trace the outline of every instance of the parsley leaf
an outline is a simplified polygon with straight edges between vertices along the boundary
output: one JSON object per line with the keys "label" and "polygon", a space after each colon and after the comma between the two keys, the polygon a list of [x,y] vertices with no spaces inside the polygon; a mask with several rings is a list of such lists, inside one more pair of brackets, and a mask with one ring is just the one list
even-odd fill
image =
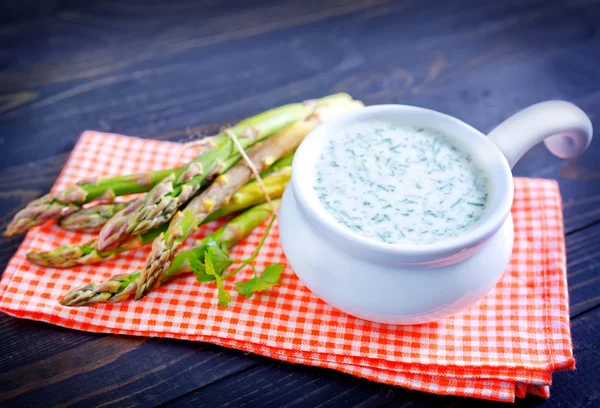
{"label": "parsley leaf", "polygon": [[210,260],[216,275],[222,275],[225,270],[233,263],[225,249],[217,243],[213,241],[215,243],[213,244],[209,242],[209,246],[205,253],[205,261]]}
{"label": "parsley leaf", "polygon": [[197,281],[202,282],[207,282],[214,281],[216,277],[206,274],[205,267],[198,257],[190,257],[188,260],[190,267],[192,271],[196,277]]}
{"label": "parsley leaf", "polygon": [[221,279],[217,279],[218,295],[218,302],[221,307],[228,307],[229,302],[232,300],[231,296],[227,290],[224,287]]}
{"label": "parsley leaf", "polygon": [[284,270],[284,266],[281,264],[269,264],[260,276],[256,276],[246,281],[240,282],[236,282],[235,285],[239,293],[247,297],[251,297],[256,292],[261,292],[269,289],[278,284],[281,275]]}
{"label": "parsley leaf", "polygon": [[222,269],[219,273],[216,269],[211,258],[215,255],[210,255],[210,247],[205,254],[205,271],[207,275],[214,276],[216,284],[218,291],[218,301],[219,305],[226,308],[231,300],[231,297],[227,290],[224,287],[222,277]]}
{"label": "parsley leaf", "polygon": [[[228,253],[225,246],[213,240],[210,240],[202,247],[203,251],[195,251],[193,256],[188,259],[189,265],[199,282],[208,282],[215,281],[217,275],[220,276],[233,262],[229,257]],[[206,271],[206,266],[207,260],[210,260],[214,274],[211,274]]]}

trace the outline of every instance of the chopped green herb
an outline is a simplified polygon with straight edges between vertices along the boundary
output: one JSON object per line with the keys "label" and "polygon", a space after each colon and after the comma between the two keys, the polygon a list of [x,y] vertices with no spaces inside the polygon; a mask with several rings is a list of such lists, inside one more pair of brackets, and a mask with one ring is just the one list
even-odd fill
{"label": "chopped green herb", "polygon": [[461,202],[464,200],[461,198],[459,198],[455,203],[451,205],[451,208],[453,208]]}

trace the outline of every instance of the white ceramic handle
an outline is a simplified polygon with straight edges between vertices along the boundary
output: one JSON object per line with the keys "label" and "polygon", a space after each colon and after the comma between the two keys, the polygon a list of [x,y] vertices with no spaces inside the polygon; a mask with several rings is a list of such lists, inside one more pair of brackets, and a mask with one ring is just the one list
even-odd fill
{"label": "white ceramic handle", "polygon": [[571,158],[579,156],[584,152],[591,142],[593,133],[592,124],[589,118],[580,108],[573,104],[565,101],[548,101],[533,105],[517,113],[499,125],[489,133],[488,137],[501,149],[512,168],[527,151],[543,140],[547,148],[556,156],[562,158]]}

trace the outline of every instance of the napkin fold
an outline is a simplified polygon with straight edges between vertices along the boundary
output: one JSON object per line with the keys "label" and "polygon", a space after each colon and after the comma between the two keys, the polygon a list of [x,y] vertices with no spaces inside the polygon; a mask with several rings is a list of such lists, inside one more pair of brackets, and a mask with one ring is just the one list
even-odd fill
{"label": "napkin fold", "polygon": [[[439,394],[456,395],[510,402],[529,393],[548,398],[552,372],[574,368],[570,330],[563,225],[560,193],[556,182],[538,179],[515,179],[515,195],[512,213],[515,229],[514,251],[509,267],[495,288],[479,303],[462,313],[436,323],[408,326],[378,324],[355,318],[332,308],[317,298],[301,283],[288,265],[278,286],[249,299],[237,295],[225,310],[216,304],[216,290],[213,283],[198,283],[194,276],[186,275],[166,284],[142,300],[75,308],[62,307],[57,300],[75,286],[92,281],[102,281],[113,275],[135,271],[142,266],[149,248],[132,251],[98,265],[77,267],[65,270],[39,267],[28,262],[24,255],[31,250],[48,250],[61,245],[83,243],[93,236],[64,231],[51,222],[32,229],[6,268],[0,282],[0,310],[12,316],[42,321],[83,331],[173,338],[208,342],[291,362],[334,369],[379,382]],[[54,187],[59,189],[96,175],[112,176],[175,166],[181,159],[192,155],[177,144],[88,131],[82,134]],[[274,262],[286,263],[278,238],[278,230],[275,224],[258,259],[258,267]],[[247,257],[252,253],[264,231],[263,225],[233,249],[234,257]],[[219,227],[219,221],[201,227],[187,245]],[[249,271],[237,279],[249,279]]]}

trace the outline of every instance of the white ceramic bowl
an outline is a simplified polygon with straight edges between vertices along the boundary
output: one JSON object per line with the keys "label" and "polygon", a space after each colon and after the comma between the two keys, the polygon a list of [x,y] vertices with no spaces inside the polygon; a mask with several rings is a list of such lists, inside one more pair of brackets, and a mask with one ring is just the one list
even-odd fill
{"label": "white ceramic bowl", "polygon": [[[310,133],[296,152],[292,170],[292,178],[283,196],[279,226],[282,245],[291,267],[306,286],[324,301],[345,312],[361,318],[384,323],[417,324],[438,320],[461,311],[477,302],[496,284],[509,263],[513,241],[513,228],[510,213],[513,197],[513,183],[511,168],[528,149],[543,140],[555,155],[564,158],[577,157],[586,149],[592,139],[592,125],[586,114],[573,104],[562,101],[550,101],[534,105],[518,113],[501,124],[487,136],[458,119],[432,110],[402,105],[381,105],[368,107],[324,123]],[[428,245],[410,245],[388,244],[363,237],[342,227],[321,205],[313,188],[315,163],[328,139],[342,135],[343,131],[360,121],[382,120],[400,124],[412,124],[434,128],[450,135],[466,148],[481,167],[487,169],[489,180],[488,207],[476,225],[465,234]]]}

